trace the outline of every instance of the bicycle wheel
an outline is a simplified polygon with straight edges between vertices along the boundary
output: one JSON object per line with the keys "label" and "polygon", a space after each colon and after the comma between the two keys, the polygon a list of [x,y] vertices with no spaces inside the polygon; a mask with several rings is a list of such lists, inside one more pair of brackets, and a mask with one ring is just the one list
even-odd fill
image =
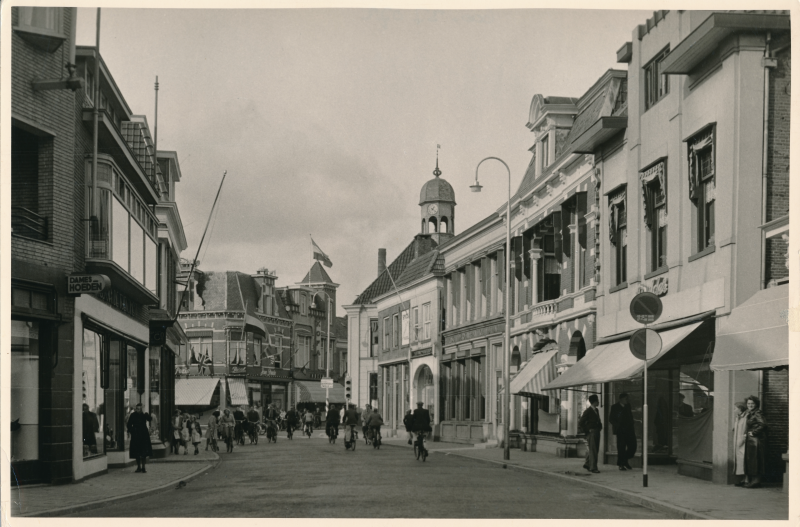
{"label": "bicycle wheel", "polygon": [[428,454],[427,450],[423,447],[422,452],[422,460],[424,463],[426,459],[428,455]]}
{"label": "bicycle wheel", "polygon": [[414,451],[415,457],[418,461],[419,460],[421,452],[420,453],[419,447],[415,442],[414,447]]}

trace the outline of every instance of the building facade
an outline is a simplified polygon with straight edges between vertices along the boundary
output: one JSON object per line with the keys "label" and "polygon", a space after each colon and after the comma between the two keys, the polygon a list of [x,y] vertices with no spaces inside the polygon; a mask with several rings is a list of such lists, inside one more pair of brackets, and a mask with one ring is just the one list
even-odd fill
{"label": "building facade", "polygon": [[[787,303],[782,235],[788,236],[788,203],[786,199],[788,122],[789,21],[787,12],[660,11],[634,31],[633,38],[617,52],[619,62],[628,63],[627,120],[600,119],[571,143],[574,150],[593,154],[601,195],[599,210],[607,216],[600,224],[596,346],[583,361],[547,387],[560,389],[602,384],[603,406],[607,409],[622,391],[629,393],[638,427],[639,451],[647,447],[650,463],[675,464],[678,473],[731,484],[733,405],[749,395],[760,395],[767,420],[777,421],[769,440],[767,478],[780,481],[788,438],[785,428],[788,399],[778,394],[788,378],[788,340],[785,324],[779,329],[754,317],[749,323],[757,341],[746,341],[732,324],[742,324],[742,314],[756,305],[778,320]],[[642,438],[642,364],[627,351],[631,332],[640,327],[629,314],[631,298],[643,290],[657,294],[663,303],[663,314],[652,328],[659,332],[663,343],[660,355],[648,363],[649,438]],[[614,438],[607,426],[602,448],[608,463],[617,459]]]}
{"label": "building facade", "polygon": [[[154,416],[153,434],[154,455],[167,454],[170,437],[163,415],[173,403],[171,362],[182,338],[180,331],[166,331],[176,298],[169,277],[175,276],[177,257],[186,245],[173,195],[180,171],[172,152],[164,152],[165,171],[159,170],[162,154],[155,151],[146,119],[132,113],[105,63],[94,48],[75,46],[76,9],[23,7],[12,9],[12,256],[12,422],[12,465],[17,483],[67,483],[131,463],[124,421],[138,402]],[[156,215],[159,207],[174,208],[170,218]],[[92,147],[95,130],[98,137],[97,151]],[[159,263],[159,254],[173,257]]]}

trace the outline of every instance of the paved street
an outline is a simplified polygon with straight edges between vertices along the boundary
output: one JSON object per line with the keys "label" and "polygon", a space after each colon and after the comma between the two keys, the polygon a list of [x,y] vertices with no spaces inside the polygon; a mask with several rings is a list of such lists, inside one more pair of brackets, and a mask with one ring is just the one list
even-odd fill
{"label": "paved street", "polygon": [[76,514],[75,517],[313,517],[583,518],[663,519],[664,514],[546,476],[512,470],[458,457],[434,454],[424,463],[415,460],[410,449],[384,445],[378,452],[360,441],[355,452],[345,450],[340,437],[335,446],[316,434],[312,439],[296,436],[291,442],[282,435],[277,443],[239,446],[232,455],[221,452],[222,463],[215,469],[191,481],[183,488],[170,490],[141,499]]}

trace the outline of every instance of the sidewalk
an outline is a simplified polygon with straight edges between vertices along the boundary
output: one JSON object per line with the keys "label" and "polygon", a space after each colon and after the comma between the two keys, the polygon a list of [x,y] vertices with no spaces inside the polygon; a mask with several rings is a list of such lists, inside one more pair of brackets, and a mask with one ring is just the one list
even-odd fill
{"label": "sidewalk", "polygon": [[[690,519],[771,520],[788,520],[789,495],[776,488],[747,489],[717,484],[689,477],[678,475],[676,466],[648,466],[648,488],[642,487],[642,469],[620,472],[615,465],[600,465],[601,474],[592,474],[582,469],[583,459],[575,458],[558,458],[552,455],[511,449],[509,462],[503,462],[503,448],[485,448],[456,443],[428,442],[428,449],[433,455],[431,461],[435,462],[438,455],[460,456],[484,462],[494,463],[518,470],[527,470],[570,480],[598,492],[609,494],[646,507],[665,512],[678,518]],[[384,439],[386,445],[410,448],[405,439]]]}
{"label": "sidewalk", "polygon": [[11,489],[11,517],[45,517],[60,516],[93,509],[117,502],[139,498],[175,487],[182,481],[186,481],[205,474],[219,463],[220,457],[214,452],[201,450],[201,454],[194,456],[192,451],[187,455],[172,455],[166,458],[154,460],[146,465],[146,474],[135,473],[136,466],[119,469],[109,469],[107,474],[91,478],[78,483],[54,486],[48,485],[25,486]]}

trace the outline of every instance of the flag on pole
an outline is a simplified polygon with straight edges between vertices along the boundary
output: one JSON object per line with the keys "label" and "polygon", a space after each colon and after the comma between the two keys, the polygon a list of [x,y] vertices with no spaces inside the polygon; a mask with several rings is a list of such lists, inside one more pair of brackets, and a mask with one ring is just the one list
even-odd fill
{"label": "flag on pole", "polygon": [[312,244],[313,256],[314,259],[322,262],[326,267],[332,267],[332,263],[330,259],[319,247],[312,238],[311,240]]}

